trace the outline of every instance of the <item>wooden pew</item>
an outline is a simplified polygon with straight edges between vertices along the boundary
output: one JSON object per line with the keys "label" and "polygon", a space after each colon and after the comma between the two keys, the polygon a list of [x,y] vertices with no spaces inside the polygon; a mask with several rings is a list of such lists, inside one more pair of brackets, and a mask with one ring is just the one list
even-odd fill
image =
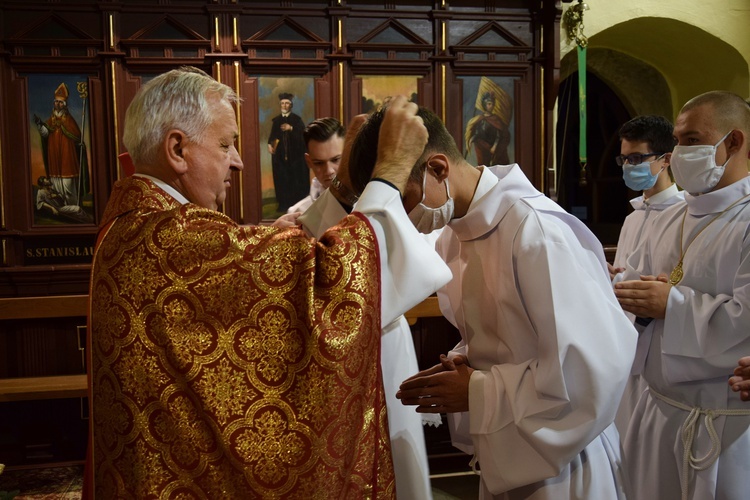
{"label": "wooden pew", "polygon": [[[87,379],[85,374],[73,375],[12,378],[0,379],[0,402],[7,401],[83,397],[87,396]],[[71,295],[65,296],[23,297],[17,298],[0,298],[0,321],[9,320],[43,318],[86,317],[88,309],[88,295]],[[405,316],[410,325],[414,325],[419,317],[438,317],[442,315],[439,309],[437,297],[429,297],[406,313]]]}
{"label": "wooden pew", "polygon": [[405,313],[405,317],[410,325],[414,325],[419,318],[426,317],[438,317],[442,316],[439,306],[437,297],[431,296],[426,299]]}
{"label": "wooden pew", "polygon": [[[11,401],[87,397],[87,376],[84,374],[55,376],[7,378],[0,380],[0,402]],[[45,318],[86,317],[88,310],[88,295],[68,295],[66,296],[55,296],[0,298],[0,321]],[[0,335],[4,331],[0,327]]]}

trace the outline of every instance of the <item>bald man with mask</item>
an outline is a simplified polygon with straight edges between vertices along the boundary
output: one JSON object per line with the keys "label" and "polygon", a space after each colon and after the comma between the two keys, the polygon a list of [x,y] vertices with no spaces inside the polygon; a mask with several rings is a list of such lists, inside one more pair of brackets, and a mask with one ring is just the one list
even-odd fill
{"label": "bald man with mask", "polygon": [[670,160],[676,182],[686,191],[685,200],[663,211],[654,221],[649,237],[629,258],[622,282],[615,284],[617,297],[625,310],[635,315],[640,334],[633,372],[640,373],[649,386],[635,408],[625,439],[625,461],[638,498],[676,498],[679,491],[683,499],[744,498],[747,492],[747,451],[750,447],[750,411],[726,384],[739,358],[750,351],[750,178],[748,172],[750,109],[741,97],[726,91],[711,91],[695,97],[684,105],[675,122],[674,134],[677,141]]}

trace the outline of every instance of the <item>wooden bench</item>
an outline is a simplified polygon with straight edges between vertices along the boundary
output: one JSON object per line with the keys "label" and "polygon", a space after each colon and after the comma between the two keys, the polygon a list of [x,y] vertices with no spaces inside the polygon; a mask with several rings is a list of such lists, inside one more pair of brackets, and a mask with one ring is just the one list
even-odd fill
{"label": "wooden bench", "polygon": [[[0,379],[0,402],[11,401],[87,397],[87,376],[83,374],[37,377],[24,377]],[[69,295],[65,296],[56,296],[0,298],[0,321],[45,318],[86,317],[88,312],[88,295]]]}
{"label": "wooden bench", "polygon": [[87,397],[87,376],[84,374],[74,375],[51,376],[41,377],[29,377],[6,379],[0,379],[0,402],[42,399],[50,399]]}
{"label": "wooden bench", "polygon": [[[85,374],[54,376],[12,378],[0,379],[0,402],[10,401],[82,397],[87,396],[87,378]],[[43,318],[86,317],[88,310],[88,295],[71,295],[65,296],[23,297],[17,298],[0,298],[0,321],[9,320]],[[410,325],[414,325],[419,317],[438,317],[442,315],[439,308],[437,297],[429,297],[406,313],[405,317]]]}
{"label": "wooden bench", "polygon": [[442,315],[439,306],[437,297],[433,296],[427,298],[419,304],[408,311],[404,315],[410,325],[414,325],[419,318],[428,317],[441,317]]}

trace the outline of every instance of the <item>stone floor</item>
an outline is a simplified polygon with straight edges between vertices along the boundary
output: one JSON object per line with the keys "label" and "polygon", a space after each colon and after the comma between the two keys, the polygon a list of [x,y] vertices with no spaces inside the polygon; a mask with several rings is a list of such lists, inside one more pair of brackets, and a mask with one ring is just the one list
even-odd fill
{"label": "stone floor", "polygon": [[[0,475],[0,500],[77,500],[81,498],[81,492],[83,467],[79,465],[72,465],[51,468],[18,470],[7,471]],[[431,478],[433,489],[433,500],[474,500],[478,498],[479,476],[471,472],[435,474]]]}
{"label": "stone floor", "polygon": [[476,500],[479,495],[479,476],[472,472],[463,472],[465,473],[435,475],[431,477],[433,500]]}
{"label": "stone floor", "polygon": [[0,476],[0,500],[77,500],[81,498],[83,471],[83,465],[70,465],[58,467],[21,469],[17,470],[6,470]]}

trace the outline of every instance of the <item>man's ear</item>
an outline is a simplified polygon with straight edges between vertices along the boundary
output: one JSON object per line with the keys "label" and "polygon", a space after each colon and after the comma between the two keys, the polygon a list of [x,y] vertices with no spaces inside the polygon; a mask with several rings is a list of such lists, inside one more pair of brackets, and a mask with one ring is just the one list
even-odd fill
{"label": "man's ear", "polygon": [[731,131],[728,137],[724,141],[726,145],[727,149],[727,154],[732,155],[740,151],[747,140],[747,138],[742,130],[736,129]]}
{"label": "man's ear", "polygon": [[163,144],[164,149],[167,162],[174,172],[179,175],[184,174],[187,170],[188,166],[184,156],[183,148],[187,145],[187,138],[185,133],[178,129],[172,129],[167,132]]}
{"label": "man's ear", "polygon": [[437,179],[442,182],[444,180],[448,177],[450,169],[450,163],[446,155],[439,153],[437,153],[432,155],[427,159],[426,164],[428,168],[432,170]]}
{"label": "man's ear", "polygon": [[304,158],[307,165],[310,170],[313,170],[313,164],[310,156],[308,153],[304,153]]}
{"label": "man's ear", "polygon": [[670,152],[664,155],[663,159],[665,163],[665,166],[668,167],[671,165],[671,157],[672,153]]}

